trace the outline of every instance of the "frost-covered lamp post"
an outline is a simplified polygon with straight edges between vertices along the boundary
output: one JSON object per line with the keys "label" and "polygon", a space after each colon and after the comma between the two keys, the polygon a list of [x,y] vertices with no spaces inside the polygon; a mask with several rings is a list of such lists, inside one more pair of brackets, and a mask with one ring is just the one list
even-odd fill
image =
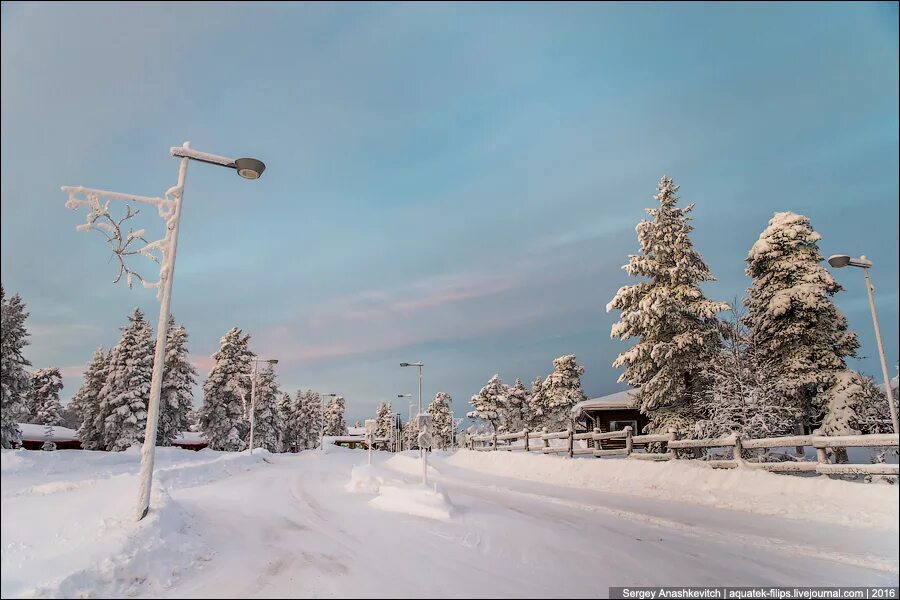
{"label": "frost-covered lamp post", "polygon": [[853,258],[847,255],[833,255],[827,260],[833,268],[842,268],[846,266],[858,267],[863,269],[876,338],[884,381],[885,391],[889,407],[894,433],[899,433],[897,411],[895,406],[885,354],[874,299],[874,287],[869,276],[868,269],[873,266],[872,262],[864,256]]}
{"label": "frost-covered lamp post", "polygon": [[[145,288],[156,288],[160,307],[144,443],[142,447],[139,496],[136,516],[139,521],[148,513],[152,480],[167,329],[185,179],[189,159],[233,169],[244,179],[258,179],[266,168],[261,161],[251,158],[232,159],[191,149],[188,141],[181,146],[169,149],[172,155],[181,158],[177,184],[165,192],[163,198],[134,195],[81,187],[63,186],[62,191],[68,194],[67,208],[75,209],[84,206],[89,207],[86,222],[78,227],[79,231],[96,230],[106,235],[119,262],[119,271],[115,281],[119,281],[125,275],[129,288],[136,276]],[[123,236],[121,225],[139,212],[132,212],[130,204],[126,206],[126,215],[118,221],[108,213],[111,200],[118,200],[153,206],[167,225],[164,239],[148,242],[144,237],[145,230],[130,231]],[[158,281],[150,284],[126,265],[126,258],[135,255],[144,256],[160,264]],[[141,241],[143,246],[135,247]]]}
{"label": "frost-covered lamp post", "polygon": [[[422,425],[424,425],[422,399],[422,375],[423,363],[420,361],[415,363],[401,362],[400,367],[418,367],[418,405],[417,424],[420,429],[420,438],[425,434],[426,438],[431,432],[425,432],[421,430]],[[427,484],[427,456],[420,442],[419,452],[423,467],[423,484]]]}
{"label": "frost-covered lamp post", "polygon": [[321,418],[322,422],[321,427],[320,444],[320,448],[324,453],[325,422],[325,403],[324,398],[329,397],[334,398],[339,395],[335,393],[329,393],[320,395],[321,413]]}
{"label": "frost-covered lamp post", "polygon": [[278,363],[278,359],[265,359],[253,358],[254,367],[251,379],[251,391],[250,414],[250,433],[249,454],[253,455],[254,443],[255,417],[255,406],[256,388],[259,362],[265,362],[270,365],[274,365]]}
{"label": "frost-covered lamp post", "polygon": [[[412,400],[408,400],[408,420],[412,420]],[[398,394],[397,397],[400,398],[412,398],[412,394],[406,393],[408,394]]]}

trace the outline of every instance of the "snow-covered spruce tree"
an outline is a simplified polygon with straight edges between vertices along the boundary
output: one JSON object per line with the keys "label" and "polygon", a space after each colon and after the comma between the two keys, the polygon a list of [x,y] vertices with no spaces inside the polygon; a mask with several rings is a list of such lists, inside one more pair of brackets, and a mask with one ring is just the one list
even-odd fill
{"label": "snow-covered spruce tree", "polygon": [[418,449],[418,433],[419,435],[417,420],[413,419],[402,425],[403,449],[406,450],[413,450]]}
{"label": "snow-covered spruce tree", "polygon": [[77,390],[70,404],[77,412],[79,424],[77,430],[82,447],[86,450],[100,450],[104,448],[104,417],[101,410],[100,401],[100,394],[105,383],[109,368],[109,356],[101,346],[96,351],[83,376],[82,386]]}
{"label": "snow-covered spruce tree", "polygon": [[559,431],[567,428],[571,423],[571,410],[574,405],[586,398],[581,386],[580,376],[584,373],[584,367],[577,364],[575,355],[564,355],[553,360],[554,372],[547,376],[542,386],[541,401],[540,409],[544,423],[549,429]]}
{"label": "snow-covered spruce tree", "polygon": [[253,428],[254,432],[254,447],[264,448],[273,453],[282,451],[282,442],[284,431],[284,422],[278,404],[280,395],[273,366],[269,364],[257,374],[255,397],[255,416]]}
{"label": "snow-covered spruce tree", "polygon": [[646,279],[636,284],[622,287],[607,305],[607,311],[621,310],[620,321],[612,326],[611,337],[622,339],[637,338],[636,344],[618,356],[612,366],[625,368],[618,381],[625,381],[638,390],[641,411],[649,418],[648,431],[661,433],[671,427],[690,433],[698,416],[692,402],[705,387],[704,368],[719,349],[716,315],[728,308],[727,304],[708,300],[699,288],[701,283],[715,280],[707,266],[692,244],[689,235],[693,228],[688,215],[693,210],[693,203],[682,209],[676,206],[678,188],[669,177],[663,175],[658,184],[658,208],[646,209],[651,220],[642,220],[636,227],[641,254],[631,255],[624,269],[629,275]]}
{"label": "snow-covered spruce tree", "polygon": [[323,416],[320,393],[307,389],[303,396],[302,404],[301,423],[301,449],[312,449],[320,446],[323,428]]}
{"label": "snow-covered spruce tree", "polygon": [[213,367],[203,384],[204,397],[200,412],[200,430],[212,449],[223,451],[241,451],[246,447],[245,435],[248,428],[243,397],[250,395],[243,391],[248,384],[248,379],[251,373],[251,359],[253,355],[248,347],[250,335],[244,335],[239,328],[235,327],[227,332],[220,342],[220,348],[212,357],[215,362]]}
{"label": "snow-covered spruce tree", "polygon": [[842,289],[823,265],[818,246],[821,236],[813,230],[809,218],[790,212],[776,213],[749,252],[746,273],[752,280],[745,303],[747,311],[744,322],[751,331],[760,353],[777,366],[778,389],[784,402],[792,404],[808,423],[818,421],[828,406],[829,391],[837,382],[837,375],[846,369],[845,357],[855,356],[858,345],[856,335],[848,330],[846,320],[830,298]]}
{"label": "snow-covered spruce tree", "polygon": [[775,366],[771,360],[759,353],[753,337],[742,323],[738,308],[732,307],[730,320],[722,323],[722,349],[711,359],[708,371],[710,384],[697,399],[697,407],[703,418],[696,423],[696,435],[700,438],[722,437],[737,433],[749,438],[773,437],[791,434],[798,417],[796,410],[789,404],[783,402],[777,388],[777,381],[773,375]]}
{"label": "snow-covered spruce tree", "polygon": [[299,390],[294,398],[289,393],[283,393],[279,402],[279,409],[283,422],[282,451],[287,452],[296,452],[302,449],[301,440],[302,396]]}
{"label": "snow-covered spruce tree", "polygon": [[21,431],[17,424],[27,412],[27,396],[30,385],[30,378],[26,369],[31,363],[23,357],[22,350],[28,343],[25,322],[28,315],[25,311],[25,306],[18,294],[6,299],[2,286],[0,286],[0,339],[0,447],[11,448],[18,445],[21,440]]}
{"label": "snow-covered spruce tree", "polygon": [[530,430],[535,430],[542,429],[545,425],[543,419],[542,402],[543,404],[543,377],[537,376],[532,382],[529,397],[528,415],[529,419],[527,424]]}
{"label": "snow-covered spruce tree", "polygon": [[30,404],[32,408],[33,422],[45,426],[45,432],[43,450],[55,450],[57,446],[53,442],[53,428],[61,424],[61,415],[62,407],[60,401],[59,394],[63,386],[62,377],[59,368],[42,368],[32,373],[31,381]]}
{"label": "snow-covered spruce tree", "polygon": [[184,325],[175,325],[174,318],[170,316],[168,322],[165,364],[160,397],[160,408],[156,444],[162,446],[170,446],[172,441],[182,432],[189,429],[188,413],[193,407],[193,387],[196,382],[196,371],[188,360],[187,335]]}
{"label": "snow-covered spruce tree", "polygon": [[511,387],[507,386],[505,407],[502,415],[505,421],[500,426],[507,431],[520,431],[525,427],[529,425],[533,419],[530,413],[530,396],[528,391],[522,381],[517,378],[515,384]]}
{"label": "snow-covered spruce tree", "polygon": [[337,396],[327,403],[324,415],[324,423],[325,435],[330,436],[342,436],[347,434],[347,428],[344,416],[345,410],[345,399],[341,396]]}
{"label": "snow-covered spruce tree", "polygon": [[503,383],[499,375],[495,374],[477,394],[472,396],[470,401],[474,409],[466,414],[468,418],[482,421],[490,425],[492,431],[497,432],[502,424],[506,399],[507,387]]}
{"label": "snow-covered spruce tree", "polygon": [[451,408],[452,398],[447,392],[438,392],[433,400],[428,406],[427,411],[432,417],[433,447],[442,450],[451,447],[453,440],[453,433],[454,427],[453,416]]}
{"label": "snow-covered spruce tree", "polygon": [[392,404],[390,403],[379,403],[376,412],[376,437],[381,438],[390,439],[393,429],[393,422],[394,418]]}
{"label": "snow-covered spruce tree", "polygon": [[103,418],[103,447],[110,451],[122,451],[137,443],[142,443],[146,425],[154,349],[151,328],[140,309],[135,309],[129,317],[129,324],[122,328],[122,337],[110,353],[107,376],[100,394],[100,407]]}
{"label": "snow-covered spruce tree", "polygon": [[[854,371],[854,386],[847,390],[857,414],[857,421],[862,434],[893,433],[893,428],[886,394],[882,386],[878,384],[869,376]],[[898,396],[894,395],[895,408],[898,402]]]}

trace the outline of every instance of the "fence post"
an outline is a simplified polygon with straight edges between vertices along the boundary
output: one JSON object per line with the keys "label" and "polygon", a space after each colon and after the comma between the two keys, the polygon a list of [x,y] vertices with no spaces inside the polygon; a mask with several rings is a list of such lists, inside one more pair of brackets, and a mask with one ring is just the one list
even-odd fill
{"label": "fence post", "polygon": [[526,427],[523,429],[524,437],[524,448],[527,454],[528,451],[529,453],[529,429],[530,428]]}
{"label": "fence post", "polygon": [[743,452],[742,439],[740,435],[735,434],[735,441],[733,449],[733,457],[735,461],[738,468],[743,468],[745,465],[742,453]]}
{"label": "fence post", "polygon": [[[548,448],[550,446],[549,441],[550,440],[544,439],[542,437],[543,446],[544,448]],[[548,428],[544,426],[542,430],[543,434],[547,434],[548,432]]]}
{"label": "fence post", "polygon": [[594,449],[595,452],[602,449],[601,440],[597,439],[596,436],[597,434],[601,433],[601,429],[598,426],[593,429],[595,436],[592,440]]}
{"label": "fence post", "polygon": [[571,424],[567,427],[568,441],[568,457],[573,459],[574,453],[574,429]]}
{"label": "fence post", "polygon": [[492,447],[492,451],[494,451],[498,450],[498,446],[497,435],[496,429],[495,429],[492,434],[492,441],[491,439]]}
{"label": "fence post", "polygon": [[[667,441],[667,452],[670,456],[670,459],[678,459],[677,451],[671,448]],[[669,437],[669,441],[673,441],[677,440],[677,430],[674,428],[669,428],[668,431]]]}
{"label": "fence post", "polygon": [[626,433],[625,444],[626,453],[626,457],[631,455],[633,450],[633,442],[632,438],[633,434],[632,427],[627,425],[625,428]]}
{"label": "fence post", "polygon": [[[817,457],[817,461],[821,464],[828,464],[828,460],[827,456],[826,449],[817,447],[814,445],[816,452]],[[812,432],[813,437],[818,437],[822,435],[821,429],[817,429]]]}

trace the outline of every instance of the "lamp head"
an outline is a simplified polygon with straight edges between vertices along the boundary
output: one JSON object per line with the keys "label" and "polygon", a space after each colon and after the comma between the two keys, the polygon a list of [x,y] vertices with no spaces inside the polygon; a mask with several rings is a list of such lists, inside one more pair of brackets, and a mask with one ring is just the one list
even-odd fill
{"label": "lamp head", "polygon": [[851,258],[847,255],[833,255],[828,258],[828,263],[834,268],[842,268],[846,266],[850,263]]}
{"label": "lamp head", "polygon": [[243,178],[252,180],[261,177],[266,167],[263,162],[253,158],[240,158],[235,160],[235,167],[239,175]]}
{"label": "lamp head", "polygon": [[403,362],[399,364],[401,365],[399,366],[404,367],[409,367],[410,365],[411,364],[407,362]]}

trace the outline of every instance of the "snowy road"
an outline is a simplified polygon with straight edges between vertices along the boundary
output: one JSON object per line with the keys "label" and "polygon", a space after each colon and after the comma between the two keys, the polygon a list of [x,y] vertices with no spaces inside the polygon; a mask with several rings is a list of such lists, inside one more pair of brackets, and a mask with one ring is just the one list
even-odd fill
{"label": "snowy road", "polygon": [[[506,479],[498,480],[437,461],[437,481],[446,489],[457,512],[448,522],[379,511],[366,503],[372,496],[344,492],[352,464],[363,461],[364,453],[340,452],[324,457],[314,452],[299,458],[270,457],[272,466],[213,485],[186,489],[174,495],[197,520],[197,525],[212,548],[223,548],[196,576],[186,577],[170,596],[234,594],[238,596],[476,596],[489,590],[500,596],[563,597],[603,597],[610,585],[763,585],[833,585],[897,583],[897,540],[887,535],[763,516]],[[419,465],[413,459],[391,460],[412,481]]]}
{"label": "snowy road", "polygon": [[[433,455],[434,478],[451,499],[454,514],[446,521],[381,510],[369,504],[375,494],[347,492],[352,467],[365,462],[365,452],[333,449],[326,454],[314,451],[293,455],[240,456],[173,451],[163,455],[158,485],[172,497],[157,510],[158,522],[149,526],[162,543],[145,543],[146,529],[121,551],[129,558],[115,566],[88,563],[74,575],[48,573],[57,563],[14,550],[17,531],[6,523],[37,501],[68,495],[75,511],[79,502],[103,510],[89,490],[116,484],[131,493],[134,476],[125,472],[124,456],[100,478],[66,493],[70,483],[27,487],[7,493],[27,469],[4,475],[3,595],[75,595],[87,589],[105,594],[173,597],[604,597],[609,586],[660,585],[898,585],[898,551],[896,515],[886,528],[866,528],[751,513],[649,497],[534,482],[518,477],[498,478],[459,465],[473,458]],[[375,453],[375,470],[412,483],[420,471],[417,458]],[[44,470],[47,478],[73,475],[61,468]],[[25,458],[42,458],[46,453],[30,453]],[[39,586],[24,580],[43,577]],[[126,536],[131,522],[121,519]]]}

